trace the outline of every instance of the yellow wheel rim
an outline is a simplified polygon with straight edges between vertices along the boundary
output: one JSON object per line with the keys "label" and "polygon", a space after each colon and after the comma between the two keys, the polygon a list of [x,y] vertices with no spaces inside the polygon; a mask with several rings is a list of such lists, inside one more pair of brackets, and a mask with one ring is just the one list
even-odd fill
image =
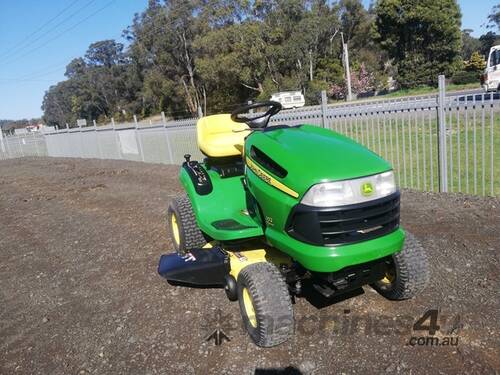
{"label": "yellow wheel rim", "polygon": [[243,303],[245,310],[245,312],[252,327],[257,327],[257,321],[255,313],[255,311],[252,300],[247,288],[243,288]]}
{"label": "yellow wheel rim", "polygon": [[171,219],[171,224],[172,232],[176,245],[179,245],[180,243],[180,234],[179,227],[177,221],[176,215],[173,213],[172,212]]}
{"label": "yellow wheel rim", "polygon": [[385,284],[389,284],[393,283],[396,277],[395,272],[393,268],[389,268],[385,273],[384,278],[381,279],[381,282]]}

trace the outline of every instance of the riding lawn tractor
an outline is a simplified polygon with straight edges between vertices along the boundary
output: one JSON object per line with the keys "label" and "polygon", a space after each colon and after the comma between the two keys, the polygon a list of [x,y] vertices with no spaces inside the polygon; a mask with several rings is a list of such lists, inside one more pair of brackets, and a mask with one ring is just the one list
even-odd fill
{"label": "riding lawn tractor", "polygon": [[383,296],[394,301],[411,298],[424,289],[429,279],[428,261],[423,248],[415,238],[400,227],[400,196],[390,164],[363,146],[342,135],[320,127],[308,125],[289,126],[285,125],[267,126],[271,117],[280,111],[281,105],[276,102],[263,102],[241,107],[231,114],[222,114],[203,117],[197,123],[197,144],[206,158],[198,163],[187,154],[180,170],[180,180],[187,194],[173,200],[168,209],[168,221],[175,252],[161,256],[157,271],[172,283],[181,285],[224,288],[229,300],[238,301],[245,326],[252,340],[259,346],[270,347],[286,341],[294,332],[292,301],[309,289],[327,299],[370,285]]}

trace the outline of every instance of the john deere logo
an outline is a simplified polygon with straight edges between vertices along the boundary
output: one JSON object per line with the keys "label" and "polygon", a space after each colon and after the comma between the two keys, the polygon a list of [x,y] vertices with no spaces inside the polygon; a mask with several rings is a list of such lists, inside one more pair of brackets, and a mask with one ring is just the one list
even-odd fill
{"label": "john deere logo", "polygon": [[369,196],[373,194],[374,190],[373,185],[369,182],[367,182],[362,184],[361,189],[362,195],[367,196]]}

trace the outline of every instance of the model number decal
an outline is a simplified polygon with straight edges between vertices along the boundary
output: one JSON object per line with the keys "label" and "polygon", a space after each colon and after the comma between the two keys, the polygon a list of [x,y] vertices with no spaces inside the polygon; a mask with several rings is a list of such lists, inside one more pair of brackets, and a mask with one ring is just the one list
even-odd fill
{"label": "model number decal", "polygon": [[249,168],[260,178],[265,182],[270,185],[295,198],[298,198],[299,194],[277,180],[264,171],[254,163],[251,159],[247,157],[246,159],[246,163]]}

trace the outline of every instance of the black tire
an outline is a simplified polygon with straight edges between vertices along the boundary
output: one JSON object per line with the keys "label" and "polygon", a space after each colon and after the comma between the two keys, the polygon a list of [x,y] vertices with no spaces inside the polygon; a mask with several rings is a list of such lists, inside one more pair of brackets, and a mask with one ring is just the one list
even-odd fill
{"label": "black tire", "polygon": [[401,251],[393,255],[391,265],[389,266],[388,273],[393,276],[388,278],[385,282],[382,280],[377,282],[372,285],[381,295],[391,300],[403,300],[412,298],[424,290],[427,285],[430,278],[430,270],[427,256],[421,244],[412,234],[407,232],[404,246]]}
{"label": "black tire", "polygon": [[[171,238],[175,251],[180,254],[183,255],[191,249],[203,247],[207,242],[202,232],[198,227],[191,203],[187,196],[175,197],[169,206],[167,216]],[[178,237],[176,238],[173,221],[174,216],[178,229]]]}
{"label": "black tire", "polygon": [[[237,291],[241,314],[248,333],[256,345],[263,347],[270,347],[278,345],[286,341],[294,333],[294,321],[292,305],[287,285],[283,277],[277,268],[272,263],[261,262],[249,265],[239,272],[237,283]],[[249,316],[245,304],[249,299],[255,312],[254,316]],[[248,294],[246,298],[244,297],[245,289]]]}

